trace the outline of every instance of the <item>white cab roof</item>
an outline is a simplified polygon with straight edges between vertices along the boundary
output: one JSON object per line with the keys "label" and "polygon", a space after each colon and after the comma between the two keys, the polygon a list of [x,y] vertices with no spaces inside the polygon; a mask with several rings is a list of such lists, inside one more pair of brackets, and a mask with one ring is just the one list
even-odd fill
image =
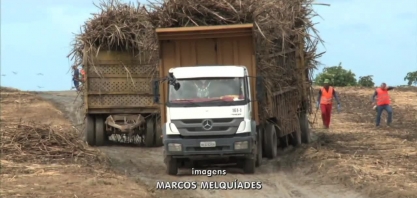
{"label": "white cab roof", "polygon": [[244,77],[246,67],[244,66],[195,66],[191,67],[183,67],[171,68],[168,72],[172,72],[177,79],[188,78],[192,78],[213,77]]}

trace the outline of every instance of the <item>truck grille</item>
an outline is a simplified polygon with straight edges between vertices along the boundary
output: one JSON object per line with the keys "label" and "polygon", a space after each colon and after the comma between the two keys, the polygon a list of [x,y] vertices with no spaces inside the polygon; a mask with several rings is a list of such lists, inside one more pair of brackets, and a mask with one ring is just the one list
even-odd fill
{"label": "truck grille", "polygon": [[[172,123],[175,124],[181,135],[186,136],[190,136],[213,135],[228,135],[235,134],[240,124],[245,119],[241,118],[217,118],[215,119],[193,119],[175,120],[171,120]],[[207,123],[208,120],[210,127],[203,128]],[[204,121],[204,126],[203,124]]]}

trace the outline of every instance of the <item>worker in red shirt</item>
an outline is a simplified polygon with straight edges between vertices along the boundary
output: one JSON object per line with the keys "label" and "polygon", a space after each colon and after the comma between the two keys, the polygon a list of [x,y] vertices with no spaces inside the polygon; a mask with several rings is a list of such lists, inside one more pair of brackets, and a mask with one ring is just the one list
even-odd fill
{"label": "worker in red shirt", "polygon": [[379,127],[382,113],[384,110],[387,111],[388,115],[387,121],[387,125],[390,126],[392,122],[392,115],[393,111],[391,106],[390,105],[391,100],[388,91],[389,91],[395,88],[393,87],[387,87],[386,83],[382,83],[380,87],[376,89],[373,96],[372,97],[372,101],[373,105],[376,105],[377,114],[376,121],[376,127]]}
{"label": "worker in red shirt", "polygon": [[327,129],[329,128],[330,124],[332,109],[333,96],[336,100],[338,105],[337,106],[338,111],[340,111],[340,101],[338,95],[332,86],[329,86],[329,80],[325,78],[324,85],[319,91],[316,105],[317,111],[320,107],[321,111],[321,114],[323,122],[324,127]]}

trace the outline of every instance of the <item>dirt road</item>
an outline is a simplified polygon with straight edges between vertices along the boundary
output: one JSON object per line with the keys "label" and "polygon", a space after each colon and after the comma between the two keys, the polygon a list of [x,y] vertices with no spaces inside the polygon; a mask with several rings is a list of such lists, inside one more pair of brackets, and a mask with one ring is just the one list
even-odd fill
{"label": "dirt road", "polygon": [[[227,176],[215,176],[211,177],[201,176],[190,176],[190,170],[181,171],[183,176],[174,177],[166,175],[162,154],[162,148],[146,148],[130,146],[106,146],[99,149],[109,156],[115,169],[126,175],[136,181],[140,181],[144,183],[148,186],[148,190],[158,197],[183,197],[196,198],[200,197],[204,198],[217,197],[239,197],[243,198],[247,197],[296,198],[321,198],[332,197],[345,198],[365,197],[355,192],[349,191],[338,185],[323,185],[318,178],[312,178],[304,175],[305,170],[298,168],[289,167],[292,149],[290,148],[280,153],[281,157],[274,160],[268,160],[264,159],[263,163],[254,175],[245,175],[229,168]],[[233,181],[237,179],[240,181],[258,181],[262,182],[262,190],[200,190],[159,190],[155,189],[157,181]],[[64,91],[62,92],[37,92],[38,95],[54,103],[61,111],[65,112],[67,116],[78,128],[82,129],[83,117],[80,108],[80,99],[76,100],[76,93],[73,91]]]}

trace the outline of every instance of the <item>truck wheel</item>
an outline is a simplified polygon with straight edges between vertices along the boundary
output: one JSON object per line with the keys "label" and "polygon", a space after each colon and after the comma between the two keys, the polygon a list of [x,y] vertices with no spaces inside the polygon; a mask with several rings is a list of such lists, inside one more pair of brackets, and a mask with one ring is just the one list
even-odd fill
{"label": "truck wheel", "polygon": [[262,139],[263,129],[261,128],[259,128],[258,131],[257,149],[256,162],[256,167],[259,167],[261,164],[263,156],[263,137]]}
{"label": "truck wheel", "polygon": [[87,113],[86,118],[85,135],[87,144],[90,146],[94,146],[95,144],[95,120],[93,116],[88,114]]}
{"label": "truck wheel", "polygon": [[101,115],[97,115],[95,119],[95,140],[96,146],[104,146],[106,141],[107,137],[105,133],[104,126],[104,120],[102,116]]}
{"label": "truck wheel", "polygon": [[243,169],[244,173],[248,174],[252,174],[255,173],[256,161],[256,159],[245,159],[244,165]]}
{"label": "truck wheel", "polygon": [[156,118],[155,127],[155,141],[154,145],[158,147],[163,146],[163,140],[162,133],[161,122],[160,118]]}
{"label": "truck wheel", "polygon": [[152,147],[154,144],[155,135],[154,130],[155,123],[153,118],[152,117],[146,120],[146,129],[145,138],[144,142],[146,147]]}
{"label": "truck wheel", "polygon": [[307,144],[311,142],[311,135],[310,131],[308,118],[306,113],[301,113],[300,117],[299,118],[301,133],[301,137],[302,143],[306,143]]}
{"label": "truck wheel", "polygon": [[167,164],[166,162],[167,168],[167,173],[170,175],[177,175],[178,173],[178,164],[177,159],[170,157],[167,160]]}
{"label": "truck wheel", "polygon": [[291,140],[292,146],[296,147],[301,145],[302,144],[301,137],[301,131],[297,130],[299,131],[295,131],[290,135],[292,135]]}
{"label": "truck wheel", "polygon": [[288,136],[290,135],[285,135],[279,138],[280,143],[279,144],[281,148],[285,148],[289,146],[288,138],[289,140]]}
{"label": "truck wheel", "polygon": [[277,146],[278,148],[277,141],[277,136],[275,128],[273,124],[267,124],[265,130],[265,137],[264,135],[265,141],[265,153],[267,158],[272,159],[276,157],[277,155]]}

